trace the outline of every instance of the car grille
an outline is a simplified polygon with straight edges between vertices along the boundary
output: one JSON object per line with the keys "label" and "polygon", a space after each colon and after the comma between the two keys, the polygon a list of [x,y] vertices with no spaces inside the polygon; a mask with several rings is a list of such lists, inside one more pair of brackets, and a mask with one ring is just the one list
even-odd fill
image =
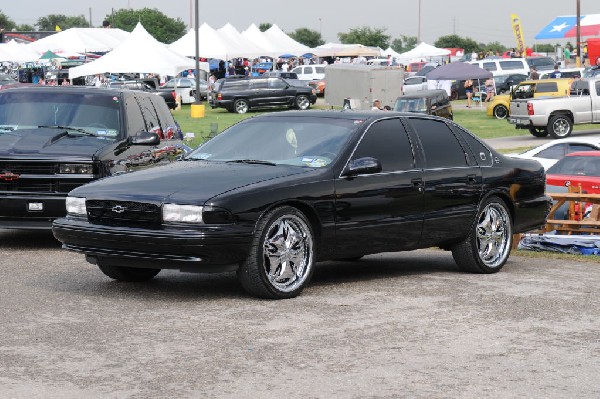
{"label": "car grille", "polygon": [[[65,194],[77,187],[89,181],[88,177],[81,179],[76,176],[70,179],[61,179],[58,177],[59,163],[50,162],[22,161],[0,160],[0,192],[13,193],[27,193]],[[6,174],[18,175],[17,178],[2,177]]]}
{"label": "car grille", "polygon": [[161,225],[161,210],[160,206],[153,204],[128,201],[96,200],[87,200],[86,204],[88,219],[91,223],[114,226],[140,227],[147,228],[155,228]]}

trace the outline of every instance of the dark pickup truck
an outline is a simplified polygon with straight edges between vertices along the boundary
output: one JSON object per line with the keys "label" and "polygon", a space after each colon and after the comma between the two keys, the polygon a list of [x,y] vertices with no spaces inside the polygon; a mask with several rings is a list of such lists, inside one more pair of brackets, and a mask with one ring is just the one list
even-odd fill
{"label": "dark pickup truck", "polygon": [[161,89],[147,81],[143,80],[127,80],[123,81],[115,81],[110,83],[110,87],[114,88],[135,90],[139,90],[157,95],[163,98],[169,109],[174,109],[177,107],[176,98],[176,91],[169,89]]}
{"label": "dark pickup truck", "polygon": [[135,90],[105,89],[76,86],[68,87],[31,86],[0,90],[0,228],[31,229],[50,229],[53,220],[66,214],[65,201],[68,191],[96,179],[170,162],[189,150],[183,143],[181,131],[162,98],[153,94]]}

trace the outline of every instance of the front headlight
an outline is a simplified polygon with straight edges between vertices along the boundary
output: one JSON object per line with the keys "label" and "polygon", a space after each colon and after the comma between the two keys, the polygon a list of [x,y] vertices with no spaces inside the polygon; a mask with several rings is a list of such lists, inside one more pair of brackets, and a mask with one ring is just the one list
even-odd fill
{"label": "front headlight", "polygon": [[66,207],[67,213],[78,215],[87,215],[86,208],[85,198],[73,197],[66,197]]}
{"label": "front headlight", "polygon": [[93,174],[93,165],[89,164],[61,164],[59,168],[59,173],[64,174]]}
{"label": "front headlight", "polygon": [[164,222],[172,222],[195,223],[203,223],[202,215],[203,207],[199,206],[170,204],[164,204],[162,210],[162,217]]}

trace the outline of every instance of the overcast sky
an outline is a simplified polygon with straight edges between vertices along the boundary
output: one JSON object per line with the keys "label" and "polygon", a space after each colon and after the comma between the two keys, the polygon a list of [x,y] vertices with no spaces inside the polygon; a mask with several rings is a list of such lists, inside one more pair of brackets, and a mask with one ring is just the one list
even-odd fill
{"label": "overcast sky", "polygon": [[[510,23],[510,14],[515,12],[521,19],[527,47],[534,43],[534,36],[556,16],[567,15],[576,15],[576,0],[386,0],[380,1],[358,0],[275,0],[245,1],[231,0],[227,1],[199,0],[199,15],[200,23],[206,22],[214,28],[218,28],[229,22],[241,32],[252,23],[270,22],[277,25],[286,32],[291,32],[298,28],[304,27],[321,32],[324,40],[338,42],[337,34],[358,27],[384,28],[393,39],[402,35],[419,36],[419,24],[421,41],[432,43],[440,36],[455,34],[485,43],[497,41],[509,47],[515,46]],[[95,26],[100,26],[107,14],[122,8],[156,8],[171,18],[179,18],[189,26],[194,20],[191,16],[190,7],[196,0],[59,0],[43,1],[2,0],[0,10],[18,24],[35,24],[38,18],[49,14],[84,15]],[[600,14],[600,0],[581,0],[581,15]],[[538,41],[538,43],[551,43],[548,41]]]}

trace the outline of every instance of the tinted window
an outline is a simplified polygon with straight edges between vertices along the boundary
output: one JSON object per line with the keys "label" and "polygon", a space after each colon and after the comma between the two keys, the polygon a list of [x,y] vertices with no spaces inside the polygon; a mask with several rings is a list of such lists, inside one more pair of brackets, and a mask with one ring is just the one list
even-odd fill
{"label": "tinted window", "polygon": [[557,92],[558,90],[558,86],[556,82],[541,82],[537,84],[535,91],[537,93],[544,93]]}
{"label": "tinted window", "polygon": [[472,154],[469,154],[469,158],[476,164],[483,166],[491,166],[492,162],[492,154],[488,147],[470,133],[461,127],[455,126],[459,128],[458,130],[470,149]]}
{"label": "tinted window", "polygon": [[267,79],[257,79],[251,81],[251,89],[265,89],[268,87],[267,83]]}
{"label": "tinted window", "polygon": [[490,71],[496,71],[497,69],[495,62],[483,62],[482,64],[482,68],[487,70]]}
{"label": "tinted window", "polygon": [[316,73],[323,74],[325,73],[325,68],[323,67],[316,67],[315,70],[316,68]]}
{"label": "tinted window", "polygon": [[280,79],[275,78],[272,78],[268,79],[268,87],[274,89],[281,89],[286,87],[287,85],[285,82]]}
{"label": "tinted window", "polygon": [[433,120],[418,119],[410,118],[410,123],[416,130],[421,141],[425,154],[427,168],[438,168],[449,167],[466,166],[467,164],[465,153],[457,139],[447,125],[441,121]]}
{"label": "tinted window", "polygon": [[537,153],[536,156],[537,157],[549,159],[555,159],[557,160],[563,158],[565,154],[565,144],[558,144],[549,147]]}
{"label": "tinted window", "polygon": [[569,144],[568,146],[567,153],[583,151],[593,151],[598,149],[593,146],[584,144]]}
{"label": "tinted window", "polygon": [[509,61],[499,61],[500,67],[505,70],[523,69],[527,69],[523,63],[522,61],[513,61],[507,60]]}
{"label": "tinted window", "polygon": [[125,101],[125,107],[127,110],[127,114],[126,112],[128,134],[131,136],[135,135],[139,132],[147,130],[146,129],[143,117],[138,103],[134,97],[128,96]]}
{"label": "tinted window", "polygon": [[158,132],[160,129],[160,123],[153,104],[152,104],[150,99],[146,96],[142,96],[138,101],[140,105],[145,122],[146,126],[146,131],[154,132]]}
{"label": "tinted window", "polygon": [[547,173],[550,174],[576,175],[587,176],[600,176],[600,157],[595,157],[587,156],[589,157],[569,156],[560,160],[554,165],[548,169]]}
{"label": "tinted window", "polygon": [[365,134],[356,149],[352,158],[357,159],[365,157],[372,157],[378,159],[381,163],[383,172],[395,171],[412,169],[414,167],[413,152],[406,131],[398,119],[390,119],[377,122],[372,125]]}
{"label": "tinted window", "polygon": [[233,79],[231,80],[227,80],[224,85],[225,88],[235,90],[240,90],[247,89],[249,84],[249,80],[239,80]]}

